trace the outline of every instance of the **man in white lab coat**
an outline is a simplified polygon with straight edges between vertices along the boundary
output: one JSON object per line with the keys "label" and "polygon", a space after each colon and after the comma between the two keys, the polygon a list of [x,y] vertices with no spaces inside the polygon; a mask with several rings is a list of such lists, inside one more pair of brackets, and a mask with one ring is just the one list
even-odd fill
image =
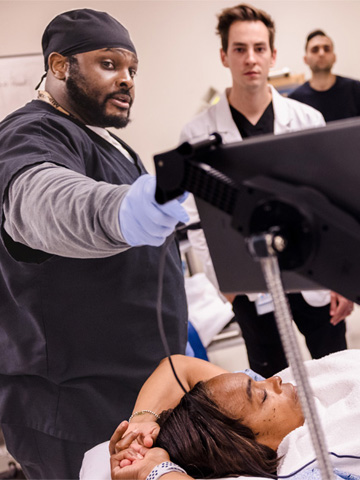
{"label": "man in white lab coat", "polygon": [[[245,4],[225,9],[219,14],[218,29],[222,44],[220,52],[222,64],[231,71],[233,85],[223,93],[218,103],[201,113],[185,126],[181,134],[181,141],[201,141],[216,131],[220,134],[224,143],[238,142],[252,136],[270,133],[279,134],[304,129],[324,126],[325,122],[320,112],[304,104],[283,97],[267,82],[269,70],[275,63],[276,53],[274,46],[275,27],[272,19],[267,13]],[[318,358],[333,352],[346,349],[345,328],[344,318],[353,310],[353,303],[333,292],[321,290],[314,292],[307,292],[288,295],[294,319],[301,332],[305,335],[307,345],[313,358]],[[271,298],[259,294],[248,297],[244,295],[230,297],[235,315],[243,334],[251,368],[266,377],[270,376],[284,368],[287,364],[275,323]],[[189,237],[194,249],[203,262],[205,272],[216,285],[216,278],[204,236],[202,231],[189,231]],[[192,195],[186,203],[193,222],[199,219]]]}

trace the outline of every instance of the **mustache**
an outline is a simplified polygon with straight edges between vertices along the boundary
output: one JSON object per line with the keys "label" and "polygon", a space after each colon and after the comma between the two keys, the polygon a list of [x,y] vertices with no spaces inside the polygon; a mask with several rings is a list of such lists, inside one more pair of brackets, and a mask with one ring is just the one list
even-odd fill
{"label": "mustache", "polygon": [[124,100],[128,102],[130,106],[132,105],[133,101],[133,97],[132,97],[130,89],[122,89],[120,90],[107,95],[105,101],[112,98]]}

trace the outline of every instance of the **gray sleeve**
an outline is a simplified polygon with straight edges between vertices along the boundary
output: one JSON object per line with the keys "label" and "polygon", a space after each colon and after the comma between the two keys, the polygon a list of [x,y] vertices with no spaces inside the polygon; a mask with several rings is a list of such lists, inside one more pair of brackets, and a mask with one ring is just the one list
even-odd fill
{"label": "gray sleeve", "polygon": [[117,186],[103,182],[99,182],[66,168],[49,163],[43,163],[25,170],[16,176],[10,183],[3,207],[5,216],[4,225],[5,230],[14,241],[24,244],[32,248],[61,256],[76,258],[98,258],[111,256],[131,248],[125,241],[121,233],[118,216],[119,208],[123,198],[130,187],[126,185]]}

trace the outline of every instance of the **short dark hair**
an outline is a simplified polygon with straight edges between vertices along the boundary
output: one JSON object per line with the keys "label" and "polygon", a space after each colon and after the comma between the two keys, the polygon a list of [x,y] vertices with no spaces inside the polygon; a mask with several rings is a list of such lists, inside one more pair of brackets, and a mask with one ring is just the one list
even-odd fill
{"label": "short dark hair", "polygon": [[305,50],[306,51],[309,43],[311,39],[317,36],[323,36],[329,38],[328,35],[322,30],[318,29],[309,33],[306,39]]}
{"label": "short dark hair", "polygon": [[275,28],[275,24],[269,14],[264,11],[251,6],[247,4],[241,4],[236,6],[224,9],[218,16],[217,33],[220,35],[223,52],[227,52],[228,46],[229,29],[232,24],[237,21],[262,21],[267,28],[269,33],[269,42],[271,51],[274,51]]}
{"label": "short dark hair", "polygon": [[158,422],[161,428],[155,446],[166,449],[172,461],[183,467],[189,475],[195,478],[215,478],[240,475],[267,476],[275,474],[278,462],[277,455],[273,449],[256,441],[256,434],[248,427],[243,424],[242,420],[231,418],[211,399],[211,395],[204,382],[198,382],[191,391],[184,395],[177,407],[163,412]]}

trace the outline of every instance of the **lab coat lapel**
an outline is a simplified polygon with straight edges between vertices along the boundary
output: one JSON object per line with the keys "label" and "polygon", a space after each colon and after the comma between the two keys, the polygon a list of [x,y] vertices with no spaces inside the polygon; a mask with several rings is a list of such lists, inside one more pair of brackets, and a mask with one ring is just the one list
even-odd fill
{"label": "lab coat lapel", "polygon": [[216,130],[221,136],[224,144],[238,142],[242,140],[240,133],[232,117],[230,108],[227,97],[227,90],[221,96],[219,102],[215,106],[215,118]]}
{"label": "lab coat lapel", "polygon": [[290,113],[286,99],[278,93],[274,87],[270,86],[272,93],[272,98],[274,113],[274,133],[275,135],[284,133],[292,131],[291,124],[291,120]]}
{"label": "lab coat lapel", "polygon": [[[224,143],[231,143],[241,141],[242,139],[241,135],[232,117],[230,108],[227,97],[227,91],[221,95],[219,102],[215,106],[215,116],[216,130],[222,137]],[[291,124],[291,118],[289,109],[285,98],[278,93],[275,88],[269,85],[272,92],[272,99],[274,111],[274,134],[280,134],[292,131]]]}

